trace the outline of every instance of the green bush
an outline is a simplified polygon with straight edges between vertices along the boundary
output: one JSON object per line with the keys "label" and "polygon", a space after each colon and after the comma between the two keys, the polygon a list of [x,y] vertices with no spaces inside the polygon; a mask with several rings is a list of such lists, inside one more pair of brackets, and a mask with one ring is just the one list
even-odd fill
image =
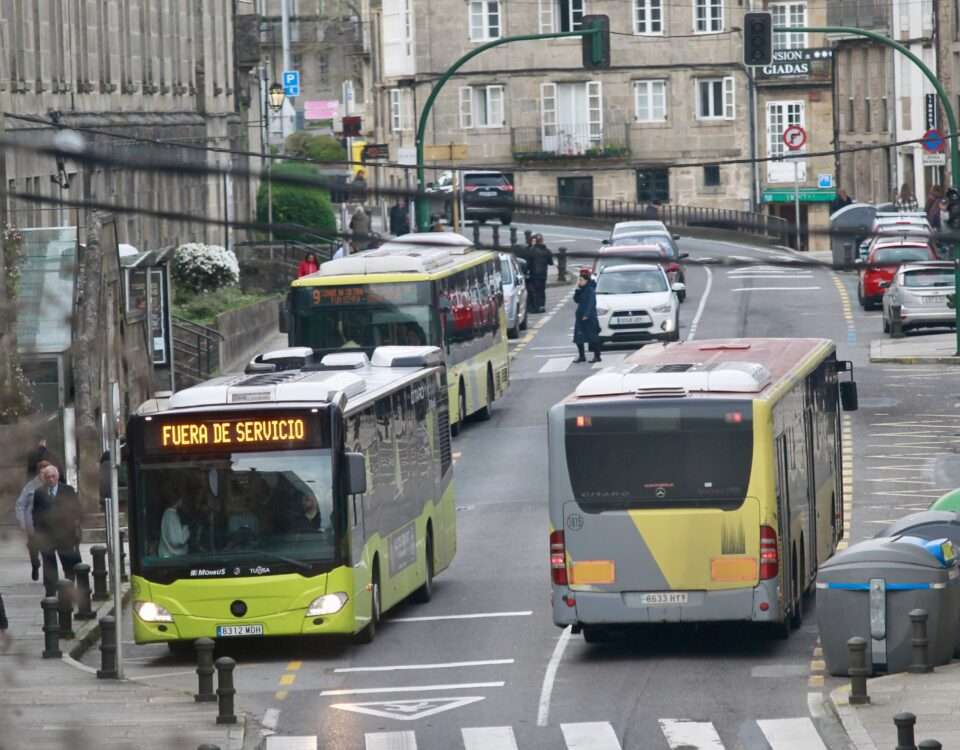
{"label": "green bush", "polygon": [[[321,188],[279,183],[273,180],[273,224],[298,224],[304,229],[274,230],[274,236],[278,239],[314,243],[336,236],[337,226],[328,191]],[[321,178],[319,171],[310,165],[293,162],[282,162],[273,167],[273,175],[312,178]],[[268,188],[265,180],[259,188],[257,198],[257,220],[262,223],[268,223]]]}
{"label": "green bush", "polygon": [[175,316],[186,319],[201,325],[212,326],[218,314],[243,307],[266,299],[272,295],[245,293],[238,287],[226,287],[212,292],[202,293],[197,293],[178,287],[175,293],[175,300],[173,310]]}
{"label": "green bush", "polygon": [[346,151],[336,139],[330,136],[322,135],[313,135],[303,131],[298,131],[287,138],[285,145],[285,153],[289,156],[299,158],[308,158],[316,161],[327,162],[345,161],[347,157]]}

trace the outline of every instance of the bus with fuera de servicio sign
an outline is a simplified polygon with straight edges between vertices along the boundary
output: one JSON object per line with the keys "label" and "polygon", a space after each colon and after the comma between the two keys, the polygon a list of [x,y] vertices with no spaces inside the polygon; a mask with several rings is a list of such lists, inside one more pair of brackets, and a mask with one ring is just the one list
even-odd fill
{"label": "bus with fuera de servicio sign", "polygon": [[581,632],[588,642],[606,639],[620,624],[738,620],[763,623],[782,636],[798,625],[820,563],[832,555],[844,534],[840,409],[858,408],[852,364],[837,359],[834,342],[822,339],[767,339],[705,340],[647,347],[584,381],[549,413],[549,499],[552,608],[554,623]]}
{"label": "bus with fuera de servicio sign", "polygon": [[337,351],[370,351],[383,345],[429,345],[441,348],[447,368],[451,427],[456,434],[467,416],[488,419],[494,402],[503,396],[509,383],[509,357],[499,254],[476,248],[470,240],[456,233],[412,233],[389,240],[380,247],[322,263],[318,272],[293,280],[281,324],[287,329],[289,346],[310,348],[321,354]]}
{"label": "bus with fuera de servicio sign", "polygon": [[286,349],[257,356],[244,373],[223,376],[142,405],[128,421],[124,459],[128,469],[134,637],[137,643],[167,642],[174,651],[198,638],[353,635],[362,643],[372,640],[382,614],[407,597],[423,603],[431,598],[434,576],[449,566],[457,549],[446,375],[442,354],[436,347],[379,347],[371,353],[345,352],[321,356],[308,349]]}

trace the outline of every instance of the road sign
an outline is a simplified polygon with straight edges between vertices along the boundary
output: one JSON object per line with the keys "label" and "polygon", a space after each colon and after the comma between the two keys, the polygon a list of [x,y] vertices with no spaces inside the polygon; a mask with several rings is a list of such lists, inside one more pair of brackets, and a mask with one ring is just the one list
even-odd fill
{"label": "road sign", "polygon": [[299,71],[291,70],[282,72],[282,82],[285,96],[290,97],[295,97],[300,95],[300,75]]}
{"label": "road sign", "polygon": [[818,174],[818,188],[823,189],[832,189],[834,186],[833,174]]}
{"label": "road sign", "polygon": [[783,132],[783,140],[786,145],[792,152],[800,149],[807,143],[807,132],[799,125],[791,125]]}
{"label": "road sign", "polygon": [[389,160],[389,144],[368,144],[363,147],[361,160],[365,162],[374,161],[384,161]]}
{"label": "road sign", "polygon": [[447,145],[426,145],[424,148],[424,158],[428,161],[451,161],[464,160],[468,158],[468,150],[466,145],[462,144],[449,144]]}
{"label": "road sign", "polygon": [[922,162],[923,166],[945,166],[946,162],[946,154],[942,152],[935,152],[933,153],[927,152],[922,153]]}
{"label": "road sign", "polygon": [[945,141],[943,136],[938,130],[930,128],[924,135],[922,139],[922,143],[924,150],[928,153],[937,153],[943,151]]}

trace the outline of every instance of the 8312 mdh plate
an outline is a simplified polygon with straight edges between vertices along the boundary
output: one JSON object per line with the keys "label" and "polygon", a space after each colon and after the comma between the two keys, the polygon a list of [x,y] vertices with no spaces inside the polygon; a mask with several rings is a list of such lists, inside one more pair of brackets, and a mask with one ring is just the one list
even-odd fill
{"label": "8312 mdh plate", "polygon": [[216,637],[256,636],[264,634],[264,626],[261,624],[245,624],[243,625],[218,625],[216,629]]}

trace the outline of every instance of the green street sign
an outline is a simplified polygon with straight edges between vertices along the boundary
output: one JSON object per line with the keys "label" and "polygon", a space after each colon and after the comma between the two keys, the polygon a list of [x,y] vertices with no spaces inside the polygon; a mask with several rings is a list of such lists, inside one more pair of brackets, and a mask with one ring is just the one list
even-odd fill
{"label": "green street sign", "polygon": [[[799,190],[799,198],[800,202],[812,203],[821,202],[831,202],[836,199],[836,190],[830,189],[825,189],[801,187]],[[768,189],[763,190],[762,199],[762,203],[790,203],[795,201],[795,190],[791,188],[773,189]]]}

